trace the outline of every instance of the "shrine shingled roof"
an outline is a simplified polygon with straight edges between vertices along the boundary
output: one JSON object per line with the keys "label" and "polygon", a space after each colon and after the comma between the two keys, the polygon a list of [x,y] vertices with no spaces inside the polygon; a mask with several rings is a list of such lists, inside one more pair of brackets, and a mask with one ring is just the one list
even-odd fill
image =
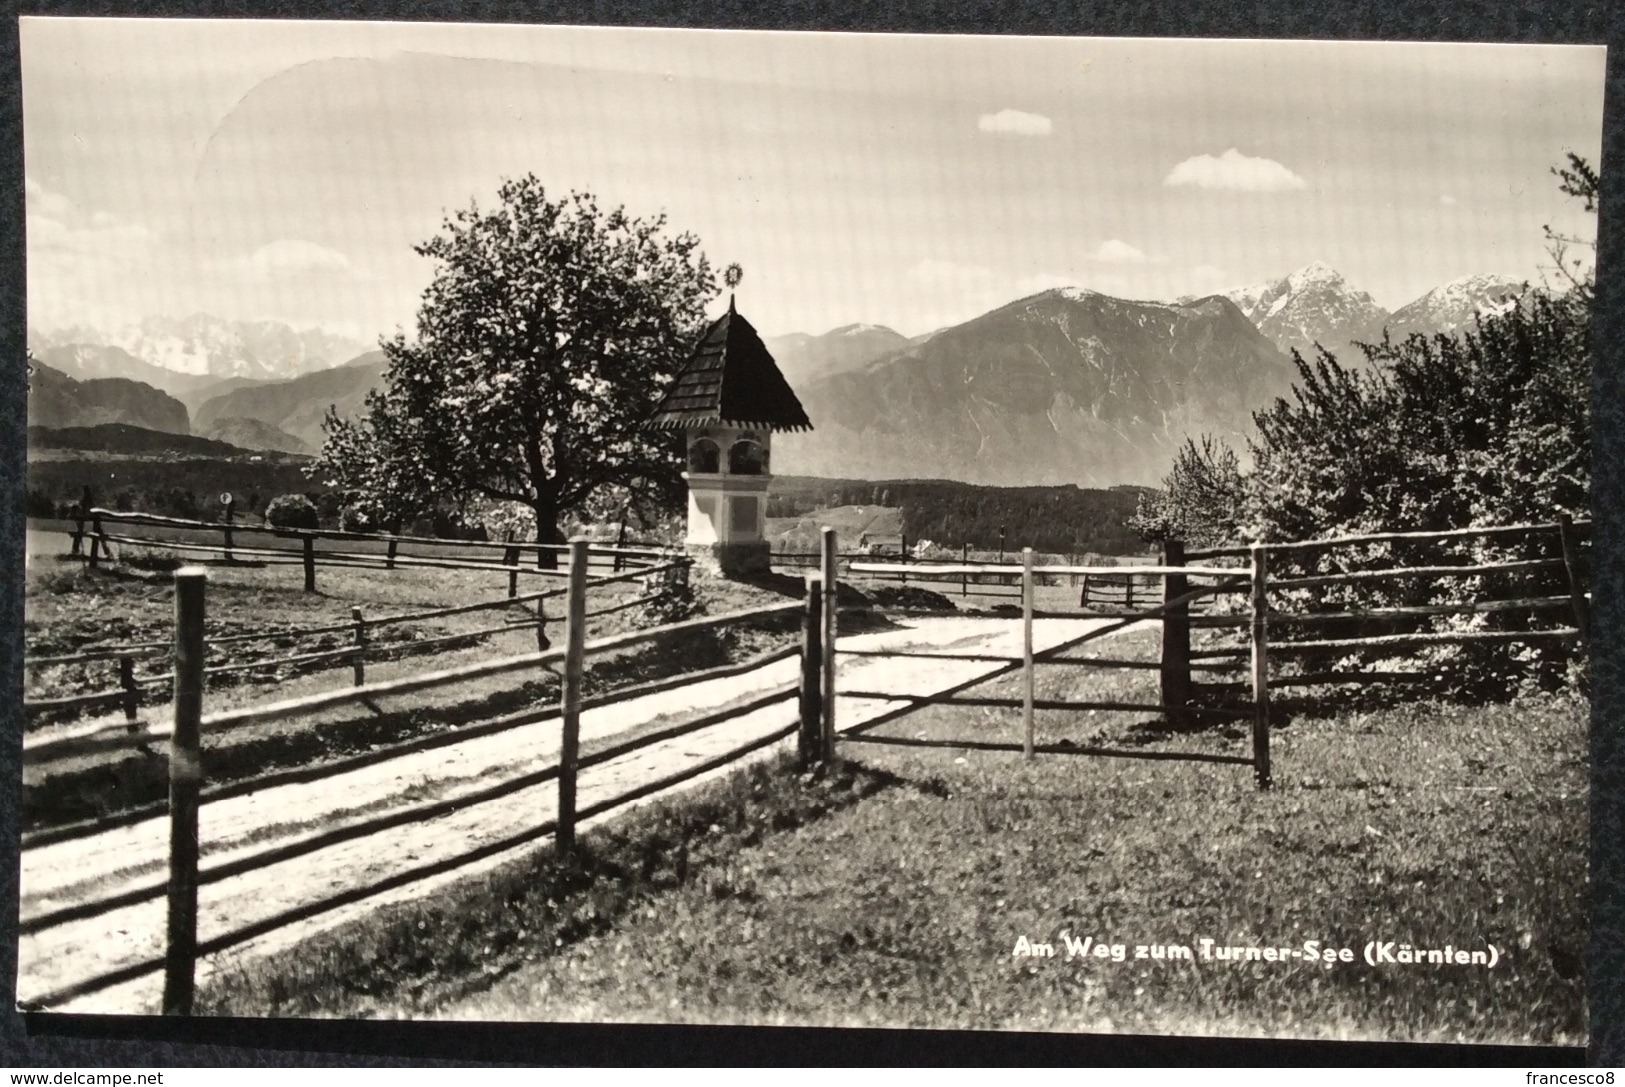
{"label": "shrine shingled roof", "polygon": [[725,425],[783,431],[812,430],[812,425],[800,402],[755,329],[737,313],[731,300],[729,311],[709,326],[677,379],[647,425],[656,429],[688,429],[712,425]]}

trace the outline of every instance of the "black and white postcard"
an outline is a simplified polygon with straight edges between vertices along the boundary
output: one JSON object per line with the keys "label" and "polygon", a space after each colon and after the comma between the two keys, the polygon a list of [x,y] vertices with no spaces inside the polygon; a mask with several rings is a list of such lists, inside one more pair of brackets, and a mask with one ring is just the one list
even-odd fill
{"label": "black and white postcard", "polygon": [[1596,46],[853,34],[453,24],[24,17],[20,31],[27,203],[28,487],[18,998],[22,1009],[143,1015],[833,1026],[1581,1046],[1587,1039],[1592,327],[1605,51]]}

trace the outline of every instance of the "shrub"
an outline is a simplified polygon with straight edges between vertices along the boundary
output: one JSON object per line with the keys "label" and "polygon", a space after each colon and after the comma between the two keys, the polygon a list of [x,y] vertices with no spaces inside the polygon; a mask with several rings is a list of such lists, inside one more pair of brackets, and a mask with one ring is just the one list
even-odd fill
{"label": "shrub", "polygon": [[342,507],[339,518],[339,524],[342,531],[371,533],[381,531],[381,527],[374,521],[373,511],[365,505],[349,504]]}
{"label": "shrub", "polygon": [[274,499],[266,506],[265,520],[274,527],[283,528],[316,529],[320,527],[320,521],[316,505],[304,494],[285,494]]}
{"label": "shrub", "polygon": [[56,507],[50,496],[43,490],[30,487],[27,492],[25,512],[27,517],[49,519],[56,516]]}

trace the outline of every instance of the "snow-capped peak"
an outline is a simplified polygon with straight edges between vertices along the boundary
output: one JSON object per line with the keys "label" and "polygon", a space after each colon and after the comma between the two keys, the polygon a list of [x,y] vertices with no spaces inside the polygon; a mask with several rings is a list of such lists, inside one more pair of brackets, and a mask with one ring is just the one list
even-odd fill
{"label": "snow-capped peak", "polygon": [[1342,286],[1346,282],[1341,274],[1326,264],[1317,260],[1291,273],[1286,280],[1289,290],[1296,293],[1317,285]]}
{"label": "snow-capped peak", "polygon": [[1507,310],[1523,292],[1524,284],[1520,281],[1499,275],[1479,273],[1458,278],[1431,290],[1394,313],[1391,329],[1396,335],[1415,331],[1430,335],[1439,332],[1450,332],[1470,324],[1475,317],[1490,315]]}
{"label": "snow-capped peak", "polygon": [[1441,305],[1480,299],[1487,293],[1498,292],[1517,293],[1523,285],[1520,281],[1489,273],[1479,273],[1457,278],[1427,292],[1423,297]]}
{"label": "snow-capped peak", "polygon": [[1058,293],[1062,298],[1072,301],[1080,301],[1092,297],[1097,296],[1099,292],[1080,286],[1066,286],[1058,289]]}

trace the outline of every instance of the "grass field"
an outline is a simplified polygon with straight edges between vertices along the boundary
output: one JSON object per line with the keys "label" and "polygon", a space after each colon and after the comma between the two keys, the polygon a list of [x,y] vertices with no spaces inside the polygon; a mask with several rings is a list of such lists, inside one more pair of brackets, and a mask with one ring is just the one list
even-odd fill
{"label": "grass field", "polygon": [[[766,1023],[1239,1034],[1366,1039],[1578,1044],[1584,1040],[1585,859],[1584,705],[1554,700],[1478,711],[1430,704],[1344,719],[1301,720],[1277,737],[1278,788],[1258,795],[1245,768],[966,753],[844,748],[864,768],[906,783],[818,824],[740,851],[717,880],[683,888],[620,926],[532,965],[444,1011],[449,1017]],[[1200,948],[1203,937],[1225,946],[1351,948],[1352,964],[1134,960],[1137,945]],[[1497,969],[1364,964],[1363,947],[1372,939],[1422,947],[1499,948]],[[927,710],[892,727],[941,737],[1009,732],[958,710]],[[1066,936],[1124,946],[1125,960],[1067,959]],[[1055,946],[1055,959],[1013,956],[1019,938]]]}
{"label": "grass field", "polygon": [[[383,909],[269,960],[228,961],[206,980],[200,1002],[212,1014],[443,1016],[448,1018],[904,1026],[1581,1044],[1585,1030],[1587,702],[1573,693],[1482,707],[1430,702],[1330,711],[1309,692],[1277,704],[1274,790],[1257,793],[1247,766],[901,748],[842,743],[839,764],[816,776],[761,765],[615,819],[586,833],[575,863],[557,864],[548,848],[424,899]],[[210,782],[321,762],[558,699],[555,675],[512,677],[205,738]],[[212,567],[209,594],[212,636],[346,621],[353,603],[381,615],[503,597],[505,575],[464,570],[324,570],[321,594],[304,594],[287,568]],[[89,572],[38,553],[28,567],[27,641],[35,654],[168,637],[173,605],[167,575],[122,567]],[[25,825],[41,826],[162,800],[165,763],[141,754],[29,769],[24,785]],[[1236,723],[1173,731],[1153,715],[1040,710],[1038,741],[1175,753],[1246,754],[1246,730]],[[601,662],[588,679],[592,691],[741,659],[794,639],[793,620],[645,649]],[[881,734],[943,741],[1022,739],[1013,709],[935,706],[882,725]],[[1038,698],[1156,702],[1157,673],[1051,666],[1038,671]],[[208,685],[209,710],[350,684],[347,668]],[[367,666],[374,679],[534,649],[529,629]],[[799,596],[800,577],[781,575],[743,584],[695,576],[696,605],[712,614]],[[1364,962],[1368,941],[1425,948],[1498,949],[1497,967]],[[862,581],[843,585],[843,600],[989,609],[989,601]],[[1203,960],[1203,939],[1219,947],[1348,948],[1354,962]],[[402,643],[493,624],[496,612],[402,625]],[[1117,635],[1089,652],[1153,661],[1156,630]],[[62,670],[37,680],[64,692],[101,687],[99,677]],[[590,638],[650,621],[632,608],[594,622]],[[1018,678],[1008,675],[965,693],[1018,699]],[[1106,945],[1108,957],[1068,957],[1068,939]],[[1041,588],[1040,607],[1066,608],[1071,588]],[[1021,940],[1055,949],[1054,958],[1016,955]],[[292,638],[266,654],[325,648]]]}
{"label": "grass field", "polygon": [[[1257,793],[1247,767],[877,747],[843,743],[841,764],[823,779],[757,767],[587,833],[579,865],[558,866],[547,849],[479,880],[345,927],[274,963],[243,964],[218,974],[207,1000],[214,1013],[938,1027],[1575,1044],[1584,1042],[1586,703],[1577,697],[1551,697],[1483,708],[1431,703],[1291,720],[1275,734],[1276,789]],[[1153,751],[1244,751],[1238,728],[1172,734],[1149,719],[1052,711],[1039,715],[1039,741],[1101,742]],[[1014,712],[936,706],[883,726],[889,734],[934,739],[1019,739]],[[1366,942],[1499,950],[1497,968],[1363,962]],[[1039,697],[1134,697],[1149,679],[1105,680],[1090,668],[1042,669]],[[1221,946],[1350,948],[1354,963],[1200,961],[1203,938]],[[1067,937],[1123,946],[1124,959],[1067,958]],[[1112,655],[1150,655],[1155,633],[1113,639]],[[1055,947],[1054,959],[1013,955],[1020,938]],[[1191,948],[1193,962],[1151,955],[1171,945]],[[1015,696],[1010,676],[975,692]]]}
{"label": "grass field", "polygon": [[[205,770],[211,782],[230,781],[275,769],[314,765],[504,714],[557,704],[558,682],[554,672],[540,669],[534,677],[499,676],[392,699],[386,705],[344,707],[292,720],[265,722],[204,739]],[[371,617],[505,598],[507,575],[480,571],[332,569],[322,571],[321,592],[308,595],[287,567],[209,566],[207,632],[213,638],[348,622],[352,604]],[[71,654],[87,646],[166,640],[173,625],[173,590],[168,573],[121,565],[92,571],[46,554],[30,558],[24,632],[31,655]],[[98,816],[162,799],[168,786],[163,758],[135,752],[119,756],[88,757],[27,769],[24,778],[24,826],[31,828]],[[535,630],[522,628],[415,650],[416,641],[501,625],[504,614],[532,618],[534,604],[378,628],[371,637],[392,647],[388,659],[368,660],[369,682],[536,650]],[[720,665],[780,646],[793,638],[793,620],[738,626],[594,659],[586,677],[589,694],[646,680]],[[205,712],[350,686],[353,680],[349,663],[342,658],[317,671],[294,666],[209,676]],[[348,633],[309,636],[293,633],[268,641],[210,646],[210,666],[340,648],[351,644]],[[117,688],[117,671],[109,662],[35,668],[28,687],[30,698]],[[695,576],[696,607],[714,613],[782,601],[776,586],[748,586]],[[588,620],[589,639],[658,622],[640,606]],[[589,611],[637,598],[642,588],[633,582],[589,590]],[[152,686],[147,713],[165,713],[169,684]],[[46,737],[100,718],[84,718],[74,722],[37,725],[33,733]],[[161,654],[137,666],[141,676],[168,670],[167,657]],[[547,633],[558,644],[563,624],[554,621]],[[552,599],[547,614],[557,621],[563,604]]]}

